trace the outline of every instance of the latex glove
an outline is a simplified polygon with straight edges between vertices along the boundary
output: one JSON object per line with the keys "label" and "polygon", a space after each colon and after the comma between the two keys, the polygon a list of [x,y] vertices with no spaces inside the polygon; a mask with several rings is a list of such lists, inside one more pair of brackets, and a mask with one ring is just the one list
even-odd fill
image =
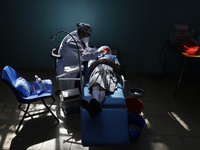
{"label": "latex glove", "polygon": [[104,52],[104,48],[102,47],[101,47],[97,50],[99,53]]}
{"label": "latex glove", "polygon": [[90,48],[89,46],[89,51],[93,52],[97,51],[96,50],[95,46],[94,48]]}

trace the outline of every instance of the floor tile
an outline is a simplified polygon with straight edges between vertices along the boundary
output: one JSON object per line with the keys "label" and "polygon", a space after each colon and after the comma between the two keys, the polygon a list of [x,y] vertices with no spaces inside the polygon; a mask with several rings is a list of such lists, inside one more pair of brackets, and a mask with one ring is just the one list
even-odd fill
{"label": "floor tile", "polygon": [[173,119],[169,118],[171,117],[165,116],[167,117],[159,116],[149,116],[149,122],[152,127],[153,131],[153,134],[157,134],[170,135],[178,135],[178,132],[174,124]]}
{"label": "floor tile", "polygon": [[180,137],[178,136],[161,135],[156,135],[154,136],[155,138],[156,148],[159,150],[185,150],[185,148]]}
{"label": "floor tile", "polygon": [[192,117],[193,115],[189,108],[188,109],[188,104],[186,104],[178,102],[179,103],[173,102],[169,102],[165,103],[165,104],[167,108],[168,112],[170,112],[174,114],[176,114],[176,116],[181,117]]}
{"label": "floor tile", "polygon": [[200,137],[191,137],[187,136],[185,137],[181,137],[182,140],[186,148],[186,150],[196,150],[200,149],[200,143],[199,145]]}
{"label": "floor tile", "polygon": [[192,113],[195,118],[200,118],[200,111],[199,107],[200,109],[200,104],[196,104],[190,103],[192,104],[187,104],[187,106],[188,110]]}
{"label": "floor tile", "polygon": [[183,117],[175,120],[175,125],[178,131],[179,135],[184,136],[200,136],[200,126],[199,128],[198,124],[194,118],[185,118]]}
{"label": "floor tile", "polygon": [[151,79],[153,78],[143,77],[144,76],[140,77],[139,78],[140,87],[144,90],[154,90],[158,89],[157,83],[158,81]]}
{"label": "floor tile", "polygon": [[154,140],[154,136],[152,134],[148,134],[142,133],[139,139],[140,140],[134,141],[130,141],[130,143],[128,149],[129,150],[135,149],[140,150],[157,150],[156,147]]}
{"label": "floor tile", "polygon": [[183,100],[182,95],[177,95],[174,99],[174,94],[175,90],[160,90],[160,92],[162,96],[162,101],[165,102],[182,102],[182,98]]}
{"label": "floor tile", "polygon": [[16,149],[14,148],[23,149],[29,149],[27,148],[34,149],[40,149],[42,147],[43,143],[45,140],[45,138],[49,131],[49,128],[41,127],[28,127],[24,126],[21,131],[20,131],[18,135],[17,135],[11,140],[10,149]]}
{"label": "floor tile", "polygon": [[49,132],[46,137],[41,149],[44,150],[66,150],[70,149],[71,145],[70,139],[72,138],[73,134],[74,133],[69,133],[67,129],[63,127],[57,126],[58,127],[54,127],[50,128]]}
{"label": "floor tile", "polygon": [[147,112],[148,115],[151,116],[153,115],[158,116],[168,116],[167,111],[168,113],[167,108],[164,102],[145,102],[145,108]]}

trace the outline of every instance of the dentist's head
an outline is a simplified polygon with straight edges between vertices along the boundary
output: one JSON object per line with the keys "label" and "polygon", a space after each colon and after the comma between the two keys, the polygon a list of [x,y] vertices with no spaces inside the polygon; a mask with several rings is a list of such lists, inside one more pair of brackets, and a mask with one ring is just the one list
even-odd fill
{"label": "dentist's head", "polygon": [[91,26],[89,24],[83,23],[77,23],[77,26],[78,34],[81,40],[87,45],[88,45],[89,41],[89,37],[91,36],[92,30]]}

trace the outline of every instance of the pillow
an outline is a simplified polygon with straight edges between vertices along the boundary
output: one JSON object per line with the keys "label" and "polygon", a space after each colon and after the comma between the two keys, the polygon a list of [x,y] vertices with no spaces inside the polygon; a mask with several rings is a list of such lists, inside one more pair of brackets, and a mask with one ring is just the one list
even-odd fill
{"label": "pillow", "polygon": [[18,77],[20,78],[17,78],[15,85],[16,89],[19,91],[22,96],[26,97],[30,96],[31,92],[31,87],[30,83],[26,81],[23,77]]}
{"label": "pillow", "polygon": [[115,62],[116,56],[114,55],[105,55],[104,57],[107,59],[111,60],[111,61]]}

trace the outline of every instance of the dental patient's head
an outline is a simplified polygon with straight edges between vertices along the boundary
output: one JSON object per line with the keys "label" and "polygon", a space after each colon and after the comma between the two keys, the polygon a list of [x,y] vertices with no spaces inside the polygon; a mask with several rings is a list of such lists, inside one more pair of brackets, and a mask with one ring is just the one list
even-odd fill
{"label": "dental patient's head", "polygon": [[103,46],[104,52],[104,54],[112,54],[112,52],[110,48],[111,47],[105,46]]}

